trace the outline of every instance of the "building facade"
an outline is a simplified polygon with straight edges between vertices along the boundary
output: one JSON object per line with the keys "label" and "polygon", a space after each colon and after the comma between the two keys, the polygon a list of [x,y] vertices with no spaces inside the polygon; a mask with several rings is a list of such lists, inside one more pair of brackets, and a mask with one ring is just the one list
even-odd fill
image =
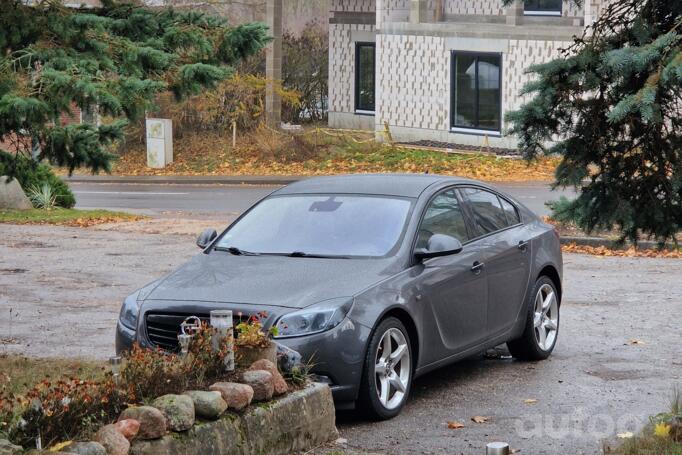
{"label": "building facade", "polygon": [[524,72],[529,65],[545,62],[561,55],[560,50],[571,44],[573,36],[580,36],[599,14],[600,0],[585,0],[580,8],[572,2],[559,0],[517,0],[506,8],[500,0],[332,0],[330,13],[329,122],[331,127],[373,130],[381,140],[387,125],[394,140],[409,142],[425,140],[453,144],[514,148],[517,140],[505,132],[504,112],[518,108],[525,100],[519,92],[531,76]]}

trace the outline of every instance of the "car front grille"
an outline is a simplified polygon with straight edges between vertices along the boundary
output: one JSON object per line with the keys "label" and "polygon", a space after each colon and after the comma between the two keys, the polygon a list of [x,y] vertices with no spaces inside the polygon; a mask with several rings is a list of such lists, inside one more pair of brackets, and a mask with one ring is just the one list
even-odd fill
{"label": "car front grille", "polygon": [[[153,345],[162,349],[170,351],[178,351],[178,341],[177,337],[181,332],[181,324],[188,316],[196,316],[200,318],[202,322],[209,322],[211,317],[207,314],[191,314],[169,313],[161,313],[154,312],[146,314],[146,324],[147,336]],[[233,316],[233,322],[235,328],[241,322],[248,320],[249,315]]]}

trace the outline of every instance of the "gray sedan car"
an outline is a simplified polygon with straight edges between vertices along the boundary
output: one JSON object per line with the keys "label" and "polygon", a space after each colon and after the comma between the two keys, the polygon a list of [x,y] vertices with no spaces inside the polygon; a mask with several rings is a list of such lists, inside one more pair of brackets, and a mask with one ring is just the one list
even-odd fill
{"label": "gray sedan car", "polygon": [[176,350],[180,322],[190,315],[206,317],[212,309],[230,309],[244,317],[265,311],[265,327],[278,326],[276,341],[299,352],[312,363],[317,379],[329,383],[338,406],[357,405],[379,419],[397,416],[407,399],[414,377],[505,342],[514,357],[524,360],[541,360],[549,357],[557,340],[562,289],[562,259],[558,233],[511,196],[478,181],[432,175],[350,175],[308,179],[279,189],[253,206],[220,234],[207,230],[197,240],[203,252],[167,276],[130,295],[123,303],[117,329],[117,351],[127,350],[136,342],[144,346]]}

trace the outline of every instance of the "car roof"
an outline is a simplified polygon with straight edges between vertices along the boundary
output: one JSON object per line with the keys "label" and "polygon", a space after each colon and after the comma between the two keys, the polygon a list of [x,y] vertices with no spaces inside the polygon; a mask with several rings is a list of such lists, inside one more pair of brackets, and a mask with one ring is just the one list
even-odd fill
{"label": "car roof", "polygon": [[431,185],[442,183],[472,183],[472,180],[462,178],[429,174],[356,174],[352,175],[341,175],[310,178],[293,183],[273,193],[273,195],[292,194],[317,194],[321,193],[342,194],[361,194],[384,195],[403,197],[417,198]]}

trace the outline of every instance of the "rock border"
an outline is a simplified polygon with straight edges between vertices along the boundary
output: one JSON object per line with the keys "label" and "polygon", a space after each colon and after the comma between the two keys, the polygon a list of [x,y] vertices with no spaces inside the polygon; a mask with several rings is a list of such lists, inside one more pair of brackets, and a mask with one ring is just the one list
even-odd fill
{"label": "rock border", "polygon": [[199,455],[286,455],[307,450],[336,439],[338,435],[335,424],[335,410],[331,391],[326,384],[314,383],[302,390],[291,393],[279,399],[251,407],[242,415],[229,413],[215,421],[198,421],[190,430],[180,433],[172,432],[158,440],[133,441],[130,453],[136,455],[169,455],[174,454]]}

